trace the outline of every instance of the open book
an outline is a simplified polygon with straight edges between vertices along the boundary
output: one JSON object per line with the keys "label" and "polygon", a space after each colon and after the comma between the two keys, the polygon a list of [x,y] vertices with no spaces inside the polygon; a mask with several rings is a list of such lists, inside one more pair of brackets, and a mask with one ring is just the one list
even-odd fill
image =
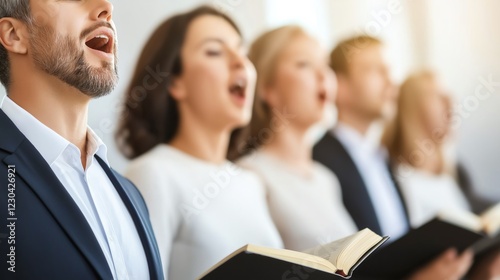
{"label": "open book", "polygon": [[262,280],[271,279],[293,279],[294,276],[303,279],[300,275],[307,275],[309,280],[320,279],[337,279],[337,277],[350,278],[355,268],[375,250],[386,241],[389,237],[381,237],[367,228],[357,233],[342,239],[302,252],[280,249],[275,249],[252,245],[247,245],[231,254],[198,278],[205,280],[216,279],[220,280],[229,279],[258,279]]}
{"label": "open book", "polygon": [[469,212],[461,211],[447,211],[439,214],[437,218],[457,225],[462,227],[479,233],[483,233],[491,237],[495,236],[499,233],[500,229],[500,204],[497,204],[478,216],[473,214]]}
{"label": "open book", "polygon": [[479,216],[469,213],[460,211],[444,212],[438,215],[433,219],[420,227],[412,230],[399,239],[375,252],[373,256],[361,265],[357,271],[357,276],[373,279],[402,279],[417,268],[431,261],[448,248],[455,248],[460,252],[469,248],[474,250],[476,257],[480,258],[489,252],[500,248],[500,204],[494,206]]}
{"label": "open book", "polygon": [[478,216],[467,212],[445,212],[439,215],[438,218],[462,227],[477,233],[486,235],[486,237],[473,244],[472,247],[477,257],[482,255],[492,250],[500,248],[500,202]]}

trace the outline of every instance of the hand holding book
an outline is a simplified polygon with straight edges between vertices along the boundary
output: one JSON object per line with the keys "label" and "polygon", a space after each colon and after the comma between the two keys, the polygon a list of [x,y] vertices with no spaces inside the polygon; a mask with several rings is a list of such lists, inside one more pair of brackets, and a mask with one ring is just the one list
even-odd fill
{"label": "hand holding book", "polygon": [[477,259],[469,275],[468,279],[472,280],[495,279],[500,279],[500,249],[496,249],[498,250],[492,252],[488,254],[482,258]]}
{"label": "hand holding book", "polygon": [[450,212],[442,213],[432,220],[418,228],[412,230],[399,239],[377,251],[374,256],[361,265],[357,272],[357,276],[387,279],[401,279],[407,276],[418,267],[423,267],[434,259],[439,263],[439,255],[450,248],[454,248],[460,253],[471,247],[477,259],[498,249],[500,245],[500,204],[478,216],[465,212]]}
{"label": "hand holding book", "polygon": [[462,279],[469,269],[472,263],[473,257],[473,253],[469,250],[459,255],[455,249],[448,249],[428,264],[414,272],[407,280],[439,280],[444,279],[457,280]]}

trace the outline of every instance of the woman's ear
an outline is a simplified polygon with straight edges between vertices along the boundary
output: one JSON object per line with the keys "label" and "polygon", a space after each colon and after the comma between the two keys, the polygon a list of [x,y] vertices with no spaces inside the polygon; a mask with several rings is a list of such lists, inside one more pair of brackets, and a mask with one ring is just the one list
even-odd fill
{"label": "woman's ear", "polygon": [[174,99],[178,101],[185,99],[187,95],[187,91],[184,82],[181,77],[174,77],[171,82],[168,89],[169,92]]}
{"label": "woman's ear", "polygon": [[24,55],[28,53],[28,34],[26,25],[19,20],[12,18],[6,17],[0,19],[0,42],[7,51],[13,53]]}

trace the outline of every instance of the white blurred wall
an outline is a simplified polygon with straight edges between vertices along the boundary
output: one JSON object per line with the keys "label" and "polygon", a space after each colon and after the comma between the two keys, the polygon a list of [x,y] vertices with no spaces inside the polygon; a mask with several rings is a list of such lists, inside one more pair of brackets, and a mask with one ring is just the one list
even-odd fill
{"label": "white blurred wall", "polygon": [[[192,0],[174,1],[170,0],[114,1],[114,18],[119,32],[119,70],[121,81],[114,93],[107,97],[93,102],[90,111],[90,124],[102,137],[110,149],[109,157],[112,164],[121,172],[127,163],[115,148],[113,136],[120,103],[138,55],[144,42],[157,24],[163,19],[174,13],[205,3],[221,8],[237,21],[247,39],[251,40],[267,28],[293,23],[302,25],[319,39],[328,48],[347,36],[364,33],[381,37],[388,45],[388,59],[392,67],[392,74],[396,82],[401,82],[410,71],[428,66],[438,70],[455,96],[458,104],[466,104],[468,109],[459,116],[458,134],[460,155],[474,175],[474,180],[479,190],[485,195],[500,199],[500,190],[496,185],[500,178],[500,96],[500,86],[491,88],[491,94],[476,104],[473,99],[476,88],[481,85],[481,77],[487,80],[491,74],[493,81],[500,81],[500,18],[496,15],[500,8],[500,1],[492,0],[316,0],[309,1],[293,0],[212,0],[208,1]],[[1,87],[0,95],[5,94]]]}

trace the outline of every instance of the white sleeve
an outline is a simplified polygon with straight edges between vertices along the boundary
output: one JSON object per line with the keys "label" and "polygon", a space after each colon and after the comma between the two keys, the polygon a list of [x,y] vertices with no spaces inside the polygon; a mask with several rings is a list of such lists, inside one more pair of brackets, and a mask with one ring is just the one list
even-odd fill
{"label": "white sleeve", "polygon": [[165,279],[168,280],[170,257],[173,243],[177,233],[181,220],[181,215],[177,187],[168,178],[167,167],[160,162],[150,161],[140,161],[131,163],[124,175],[128,178],[137,186],[145,200],[148,208],[152,225],[157,241],[162,261]]}

